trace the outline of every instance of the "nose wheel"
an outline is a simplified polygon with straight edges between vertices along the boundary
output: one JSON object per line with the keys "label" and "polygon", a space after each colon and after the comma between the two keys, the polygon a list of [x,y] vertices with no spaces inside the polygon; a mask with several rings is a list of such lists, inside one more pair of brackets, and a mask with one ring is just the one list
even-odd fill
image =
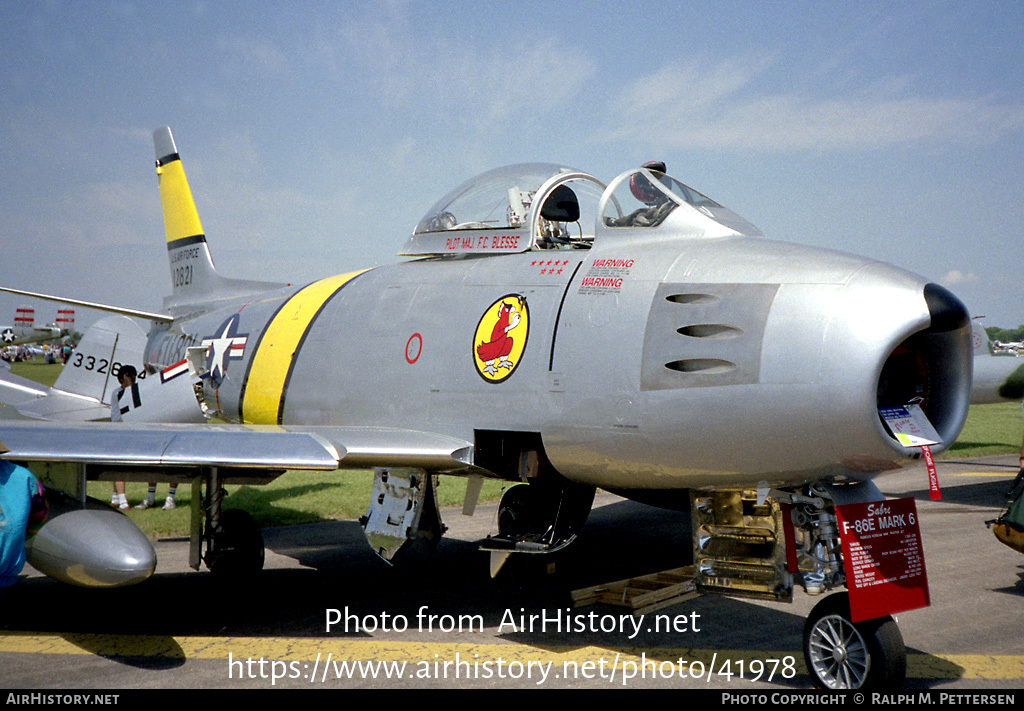
{"label": "nose wheel", "polygon": [[831,689],[878,689],[899,688],[905,676],[906,654],[904,642],[895,621],[891,616],[854,623],[851,619],[848,594],[838,593],[824,599],[814,607],[805,624],[803,639],[805,661],[817,687]]}

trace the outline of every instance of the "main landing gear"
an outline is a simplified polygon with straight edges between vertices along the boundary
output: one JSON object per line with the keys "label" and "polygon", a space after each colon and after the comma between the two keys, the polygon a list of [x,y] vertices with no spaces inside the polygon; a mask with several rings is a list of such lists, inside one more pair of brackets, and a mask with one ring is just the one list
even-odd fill
{"label": "main landing gear", "polygon": [[408,468],[374,469],[374,483],[370,503],[366,513],[360,520],[367,540],[375,552],[389,564],[424,557],[433,551],[446,529],[441,519],[437,503],[435,476],[421,469]]}
{"label": "main landing gear", "polygon": [[[205,553],[201,556],[213,575],[221,579],[238,578],[248,578],[262,571],[265,558],[265,548],[261,534],[250,514],[244,510],[236,509],[222,510],[222,502],[226,493],[221,484],[217,469],[211,468],[205,472],[206,493],[202,514],[205,518],[202,539],[205,544]],[[193,545],[192,567],[198,569],[198,545]],[[197,527],[193,521],[193,543],[199,543],[195,534]]]}

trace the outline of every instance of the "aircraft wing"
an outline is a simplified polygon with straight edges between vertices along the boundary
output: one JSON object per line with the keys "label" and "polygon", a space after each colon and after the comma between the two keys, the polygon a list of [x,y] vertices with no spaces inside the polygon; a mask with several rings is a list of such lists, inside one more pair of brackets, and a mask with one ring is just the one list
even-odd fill
{"label": "aircraft wing", "polygon": [[157,467],[207,466],[260,469],[334,470],[338,468],[397,467],[417,467],[439,472],[466,469],[471,466],[472,448],[468,442],[431,433],[383,428],[246,426],[242,425],[91,423],[3,421],[0,425],[0,439],[10,451],[4,458],[19,461],[73,462],[98,464]]}

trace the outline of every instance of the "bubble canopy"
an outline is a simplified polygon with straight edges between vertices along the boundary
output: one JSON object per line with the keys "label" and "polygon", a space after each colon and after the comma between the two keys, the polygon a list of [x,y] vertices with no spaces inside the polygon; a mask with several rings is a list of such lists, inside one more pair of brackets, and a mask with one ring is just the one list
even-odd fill
{"label": "bubble canopy", "polygon": [[575,169],[555,164],[543,163],[525,163],[501,167],[481,174],[463,183],[440,199],[428,212],[415,229],[415,234],[455,229],[495,229],[524,227],[527,216],[524,208],[528,209],[534,196],[541,187],[553,177],[561,174],[580,173]]}
{"label": "bubble canopy", "polygon": [[597,238],[614,239],[634,231],[691,237],[709,237],[759,233],[758,229],[736,214],[663,173],[643,167],[628,170],[607,186],[595,177],[563,165],[548,163],[522,163],[490,170],[463,183],[436,202],[418,224],[401,253],[408,256],[515,253],[536,250],[567,249],[589,249]]}

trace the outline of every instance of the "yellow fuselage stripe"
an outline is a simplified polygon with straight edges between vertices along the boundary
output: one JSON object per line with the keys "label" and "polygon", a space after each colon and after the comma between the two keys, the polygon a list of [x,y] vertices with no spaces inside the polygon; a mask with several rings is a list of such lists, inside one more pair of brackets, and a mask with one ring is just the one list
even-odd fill
{"label": "yellow fuselage stripe", "polygon": [[297,292],[285,303],[268,324],[253,356],[246,383],[242,408],[243,422],[253,424],[277,424],[284,391],[294,358],[297,354],[298,347],[314,318],[329,299],[350,280],[364,271],[362,270],[332,277],[313,283]]}
{"label": "yellow fuselage stripe", "polygon": [[172,160],[166,164],[158,166],[157,170],[166,237],[168,243],[184,238],[204,234],[190,189],[180,160]]}

